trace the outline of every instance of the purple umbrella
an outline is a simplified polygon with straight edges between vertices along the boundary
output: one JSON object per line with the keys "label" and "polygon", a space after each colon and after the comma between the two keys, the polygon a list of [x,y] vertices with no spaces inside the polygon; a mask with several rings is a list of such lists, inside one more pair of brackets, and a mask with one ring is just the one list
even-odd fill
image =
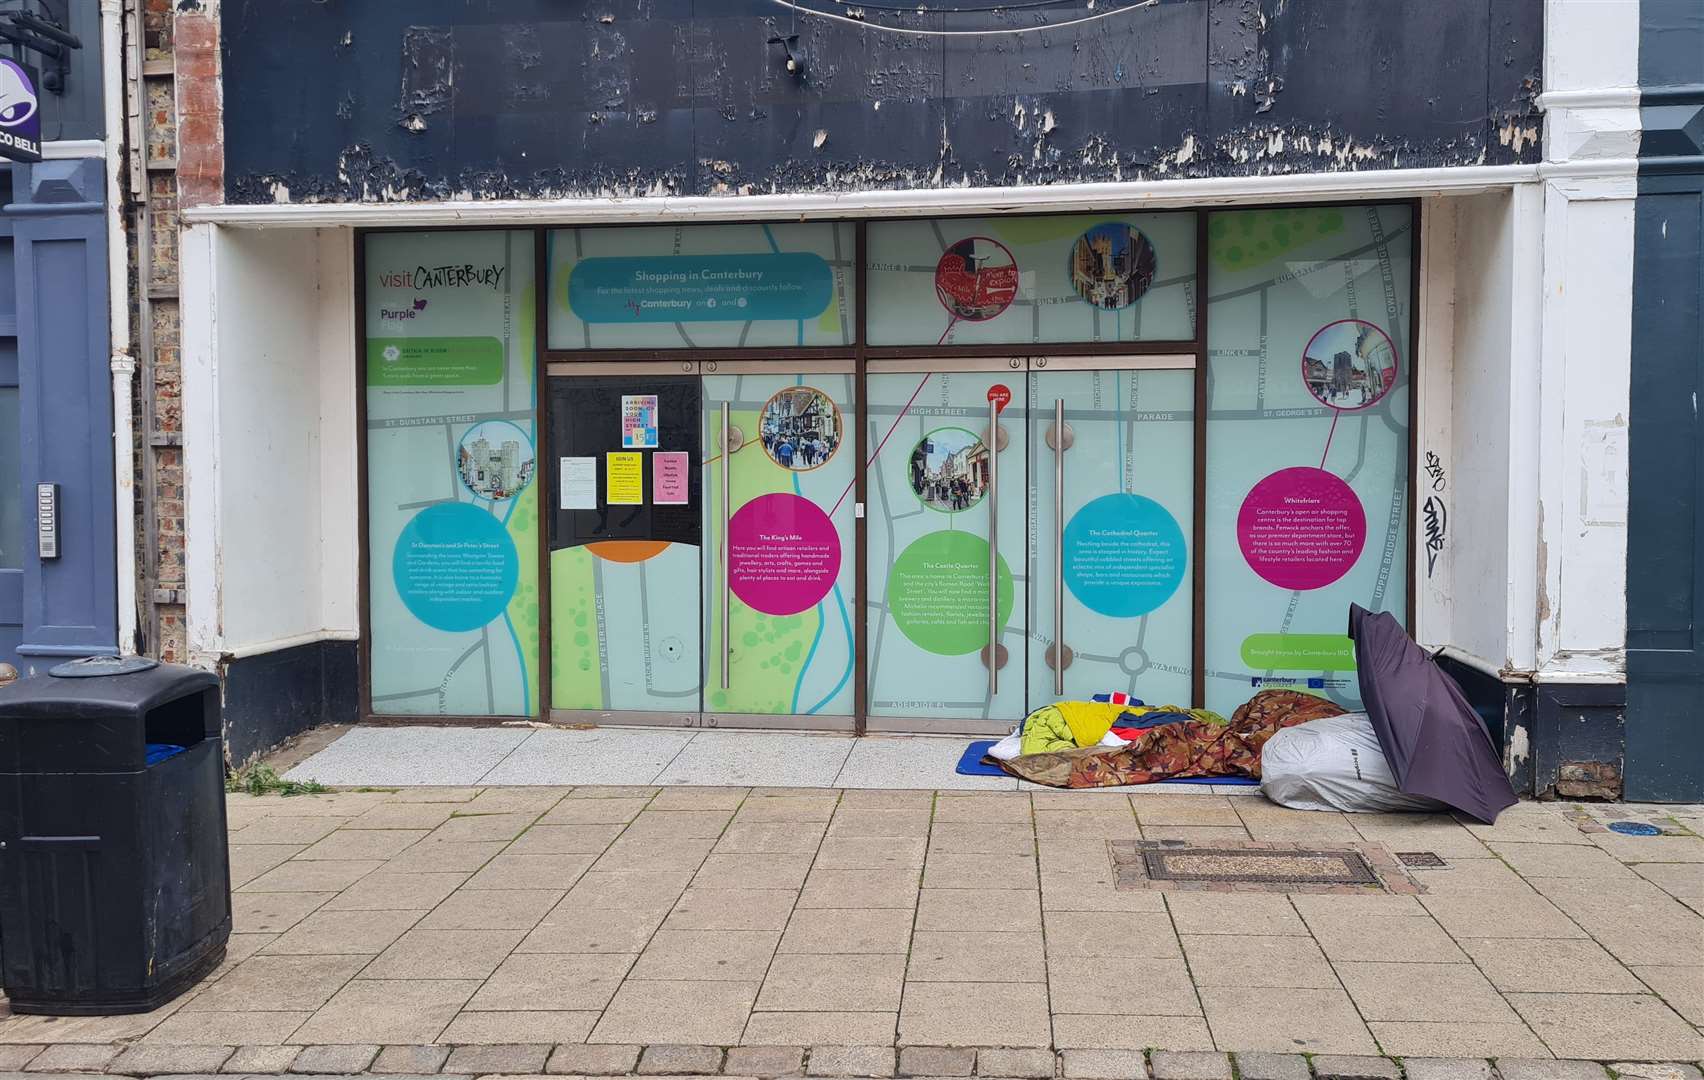
{"label": "purple umbrella", "polygon": [[1402,792],[1432,798],[1487,824],[1517,800],[1488,730],[1455,683],[1387,612],[1372,612],[1351,604],[1348,633],[1354,644],[1363,705]]}

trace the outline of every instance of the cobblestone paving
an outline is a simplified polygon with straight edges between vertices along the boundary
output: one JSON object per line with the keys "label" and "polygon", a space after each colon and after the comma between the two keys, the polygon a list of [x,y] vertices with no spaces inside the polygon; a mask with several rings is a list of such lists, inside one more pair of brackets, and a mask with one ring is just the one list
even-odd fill
{"label": "cobblestone paving", "polygon": [[[228,799],[236,922],[227,960],[214,977],[157,1013],[99,1019],[0,1015],[0,1072],[505,1074],[814,1076],[1231,1077],[1230,1050],[1243,1080],[1344,1076],[1556,1078],[1622,1076],[1698,1080],[1704,1041],[1704,808],[1521,803],[1490,828],[1427,815],[1343,815],[1287,811],[1256,797],[1098,792],[959,792],[702,788],[428,788]],[[1405,868],[1420,893],[1117,889],[1108,843],[1140,839],[1220,847],[1258,842],[1437,854],[1443,866]],[[1617,817],[1657,823],[1664,835],[1630,836],[1606,828]]]}

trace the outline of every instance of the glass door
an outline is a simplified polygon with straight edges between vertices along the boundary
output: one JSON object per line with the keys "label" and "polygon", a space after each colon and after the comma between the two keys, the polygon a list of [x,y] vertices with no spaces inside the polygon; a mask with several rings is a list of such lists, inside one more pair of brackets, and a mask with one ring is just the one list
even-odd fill
{"label": "glass door", "polygon": [[545,412],[551,460],[546,472],[550,501],[549,555],[551,708],[556,718],[638,723],[697,724],[701,713],[702,659],[700,604],[701,493],[698,464],[702,457],[698,364],[667,365],[552,364]]}
{"label": "glass door", "polygon": [[852,613],[856,574],[853,483],[860,449],[853,407],[854,366],[850,360],[802,365],[785,361],[719,361],[703,363],[702,553],[705,726],[853,727],[855,647]]}
{"label": "glass door", "polygon": [[867,481],[868,727],[872,730],[967,732],[1007,731],[1025,715],[1027,577],[1025,511],[1028,476],[1028,390],[1023,359],[970,360],[938,359],[869,362],[865,436],[872,448]]}
{"label": "glass door", "polygon": [[1151,705],[1192,703],[1192,587],[1194,358],[1186,355],[1127,358],[1035,358],[1028,377],[1030,407],[1029,452],[1034,480],[1030,511],[1028,703],[1031,709],[1058,700],[1080,700],[1109,691],[1125,691]]}

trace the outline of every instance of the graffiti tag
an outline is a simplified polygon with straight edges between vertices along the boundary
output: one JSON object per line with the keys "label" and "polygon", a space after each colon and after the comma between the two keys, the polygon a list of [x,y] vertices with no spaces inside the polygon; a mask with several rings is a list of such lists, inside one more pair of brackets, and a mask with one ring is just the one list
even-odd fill
{"label": "graffiti tag", "polygon": [[1435,452],[1428,450],[1425,454],[1424,471],[1430,479],[1432,491],[1443,491],[1446,486],[1446,475],[1440,459]]}
{"label": "graffiti tag", "polygon": [[1427,577],[1431,578],[1438,557],[1444,548],[1447,537],[1447,511],[1443,501],[1434,495],[1429,497],[1425,503],[1422,510],[1424,539],[1427,556]]}

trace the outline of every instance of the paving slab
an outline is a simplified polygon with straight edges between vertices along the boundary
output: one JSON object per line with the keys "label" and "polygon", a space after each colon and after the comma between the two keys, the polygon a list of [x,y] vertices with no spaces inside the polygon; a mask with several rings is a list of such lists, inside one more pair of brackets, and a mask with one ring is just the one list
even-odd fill
{"label": "paving slab", "polygon": [[857,740],[834,780],[834,786],[845,788],[884,788],[910,787],[959,791],[1017,791],[1017,778],[1006,776],[965,776],[955,773],[954,767],[971,740],[931,736],[871,736]]}
{"label": "paving slab", "polygon": [[450,1073],[480,1074],[536,1074],[542,1072],[552,1049],[551,1045],[518,1044],[459,1045],[452,1050],[443,1068]]}
{"label": "paving slab", "polygon": [[631,1072],[635,1069],[642,1047],[630,1045],[561,1044],[554,1047],[545,1068],[546,1074],[569,1075],[621,1075]]}
{"label": "paving slab", "polygon": [[132,1075],[145,1076],[172,1073],[216,1073],[233,1054],[234,1046],[190,1046],[135,1045],[125,1050],[107,1066],[108,1071]]}
{"label": "paving slab", "polygon": [[900,1049],[898,1073],[902,1076],[927,1077],[971,1076],[977,1067],[977,1049],[967,1047],[907,1046]]}
{"label": "paving slab", "polygon": [[497,728],[465,728],[430,726],[356,726],[285,774],[285,780],[315,780],[322,784],[349,786],[410,785],[449,785],[474,783],[536,733]]}
{"label": "paving slab", "polygon": [[817,1046],[840,1045],[894,1045],[898,1012],[753,1012],[740,1043],[747,1045],[800,1044]]}
{"label": "paving slab", "polygon": [[1154,1050],[1150,1055],[1150,1067],[1154,1080],[1232,1080],[1233,1072],[1229,1054],[1215,1052]]}
{"label": "paving slab", "polygon": [[654,777],[659,784],[716,785],[764,784],[803,787],[832,787],[856,740],[848,736],[795,734],[778,732],[701,731]]}
{"label": "paving slab", "polygon": [[1140,1050],[1114,1049],[1065,1049],[1061,1055],[1061,1075],[1068,1080],[1128,1080],[1147,1077],[1146,1054]]}
{"label": "paving slab", "polygon": [[1614,1062],[1609,1065],[1610,1070],[1619,1077],[1629,1080],[1700,1080],[1700,1068],[1688,1063],[1664,1062]]}
{"label": "paving slab", "polygon": [[1704,1058],[1704,1037],[1656,996],[1644,995],[1546,994],[1515,993],[1506,996],[1512,1005],[1555,1055],[1573,1058],[1648,1060],[1696,1060]]}
{"label": "paving slab", "polygon": [[900,1010],[907,960],[903,953],[870,955],[777,954],[768,968],[755,1008],[759,1011],[812,1011],[889,1012]]}
{"label": "paving slab", "polygon": [[794,1076],[803,1073],[806,1048],[799,1046],[737,1046],[728,1048],[723,1070],[731,1074],[764,1078]]}
{"label": "paving slab", "polygon": [[653,980],[629,980],[619,989],[586,1041],[648,1044],[690,1041],[694,1045],[728,1045],[739,1043],[761,984],[755,980],[723,981]]}
{"label": "paving slab", "polygon": [[34,1056],[25,1068],[26,1072],[99,1072],[105,1070],[123,1049],[115,1045],[71,1043],[51,1046]]}
{"label": "paving slab", "polygon": [[504,1011],[464,1011],[455,1016],[438,1038],[442,1042],[458,1044],[518,1044],[541,1045],[584,1041],[599,1018],[599,1012],[591,1010],[554,1010],[536,1009]]}
{"label": "paving slab", "polygon": [[289,1069],[291,1073],[348,1075],[366,1071],[375,1060],[381,1048],[372,1044],[352,1044],[348,1045],[306,1045],[295,1057]]}
{"label": "paving slab", "polygon": [[831,1077],[892,1077],[896,1067],[895,1052],[893,1047],[882,1045],[826,1045],[811,1047],[806,1068],[807,1075]]}
{"label": "paving slab", "polygon": [[1481,1058],[1443,1057],[1422,1057],[1410,1056],[1403,1059],[1403,1068],[1408,1080],[1496,1080],[1490,1061]]}
{"label": "paving slab", "polygon": [[1498,1073],[1503,1080],[1606,1080],[1608,1075],[1603,1066],[1596,1061],[1576,1060],[1557,1060],[1543,1057],[1498,1057],[1496,1064]]}
{"label": "paving slab", "polygon": [[1308,1059],[1300,1054],[1261,1052],[1240,1052],[1234,1055],[1241,1080],[1312,1080]]}
{"label": "paving slab", "polygon": [[1300,1051],[1322,1054],[1374,1054],[1378,1048],[1347,994],[1339,989],[1285,989],[1282,995],[1283,1009],[1272,1009],[1273,991],[1243,987],[1205,987],[1199,990],[1205,1014],[1219,1048],[1231,1050]]}
{"label": "paving slab", "polygon": [[1047,988],[1035,983],[961,983],[911,983],[906,986],[899,1021],[899,1042],[907,1045],[978,1046],[991,1045],[1045,1047],[1052,1045]]}
{"label": "paving slab", "polygon": [[[238,1046],[219,1068],[221,1073],[274,1075],[286,1072],[302,1047],[287,1044],[275,1046]],[[435,1063],[432,1067],[413,1071],[430,1073],[438,1071]]]}
{"label": "paving slab", "polygon": [[1012,1080],[1052,1080],[1057,1070],[1057,1056],[1052,1049],[980,1048],[977,1052],[976,1072],[978,1076],[1005,1078]]}
{"label": "paving slab", "polygon": [[23,1070],[29,1063],[45,1049],[45,1044],[22,1044],[18,1045],[0,1045],[0,1072],[15,1072]]}
{"label": "paving slab", "polygon": [[1401,1068],[1396,1062],[1382,1056],[1364,1055],[1321,1055],[1313,1058],[1312,1063],[1318,1080],[1401,1080],[1402,1074]]}
{"label": "paving slab", "polygon": [[441,1070],[450,1053],[450,1047],[437,1045],[393,1045],[383,1047],[370,1067],[371,1072],[379,1074],[432,1074]]}
{"label": "paving slab", "polygon": [[1201,1016],[1167,1016],[1119,1014],[1057,1014],[1053,1016],[1054,1043],[1060,1050],[1085,1049],[1137,1050],[1162,1046],[1177,1050],[1214,1050],[1215,1041],[1206,1021]]}

